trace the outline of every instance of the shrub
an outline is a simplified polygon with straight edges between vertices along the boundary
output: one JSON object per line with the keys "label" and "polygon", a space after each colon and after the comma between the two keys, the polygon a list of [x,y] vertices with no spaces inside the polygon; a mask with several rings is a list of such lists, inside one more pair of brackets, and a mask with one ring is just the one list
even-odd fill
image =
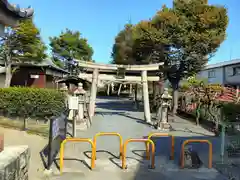
{"label": "shrub", "polygon": [[5,116],[16,117],[22,117],[26,118],[29,117],[43,119],[49,118],[53,116],[58,115],[65,110],[65,97],[63,93],[55,90],[34,88],[11,87],[9,88],[0,88],[0,113]]}
{"label": "shrub", "polygon": [[240,121],[239,117],[240,119],[240,104],[232,103],[223,103],[222,105],[222,109],[224,116],[225,119],[223,119],[227,122],[238,122]]}

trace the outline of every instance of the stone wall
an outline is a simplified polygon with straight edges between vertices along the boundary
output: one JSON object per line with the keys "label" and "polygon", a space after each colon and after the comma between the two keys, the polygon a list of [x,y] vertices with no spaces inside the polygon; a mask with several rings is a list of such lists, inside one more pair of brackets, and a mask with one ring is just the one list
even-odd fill
{"label": "stone wall", "polygon": [[28,146],[13,146],[9,147],[5,147],[3,151],[0,154],[0,180],[28,180],[28,173],[30,154],[30,150]]}

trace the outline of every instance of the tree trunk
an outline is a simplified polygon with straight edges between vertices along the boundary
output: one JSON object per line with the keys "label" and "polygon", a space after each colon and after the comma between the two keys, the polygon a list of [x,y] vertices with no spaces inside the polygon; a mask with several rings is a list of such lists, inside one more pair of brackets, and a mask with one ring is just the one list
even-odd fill
{"label": "tree trunk", "polygon": [[6,72],[5,81],[5,86],[3,87],[7,88],[10,87],[12,76],[12,72],[11,63],[5,63]]}
{"label": "tree trunk", "polygon": [[172,102],[173,110],[173,115],[175,116],[177,112],[178,106],[178,94],[179,86],[179,82],[173,82],[175,83],[170,83],[172,84],[173,92],[173,98]]}

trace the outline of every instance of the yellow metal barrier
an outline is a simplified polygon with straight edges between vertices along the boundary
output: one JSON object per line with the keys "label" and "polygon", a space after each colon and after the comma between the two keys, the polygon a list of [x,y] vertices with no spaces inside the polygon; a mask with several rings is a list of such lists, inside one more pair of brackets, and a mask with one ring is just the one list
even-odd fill
{"label": "yellow metal barrier", "polygon": [[119,153],[120,157],[122,156],[122,151],[123,141],[122,137],[119,133],[113,132],[100,132],[98,133],[94,136],[93,143],[95,147],[95,153],[94,151],[95,155],[96,158],[96,149],[97,137],[100,136],[118,136],[120,141],[120,149],[119,147],[120,151],[120,155]]}
{"label": "yellow metal barrier", "polygon": [[95,166],[95,151],[96,149],[94,144],[91,139],[83,138],[69,138],[65,139],[61,144],[60,151],[60,172],[61,174],[63,169],[64,163],[64,145],[68,142],[87,142],[91,144],[92,150],[91,164],[91,168],[92,170]]}
{"label": "yellow metal barrier", "polygon": [[123,147],[122,162],[122,169],[126,169],[126,152],[127,144],[130,142],[141,142],[150,143],[152,146],[152,153],[151,164],[151,168],[154,169],[155,167],[155,146],[152,140],[148,139],[127,139],[124,143]]}
{"label": "yellow metal barrier", "polygon": [[[171,150],[170,159],[173,160],[174,158],[174,143],[175,145],[174,140],[174,136],[171,135],[166,133],[151,133],[150,135],[149,133],[148,139],[150,139],[155,136],[156,137],[169,137],[167,136],[171,137]],[[150,143],[146,142],[146,154],[148,161],[150,158],[150,153],[149,144]]]}
{"label": "yellow metal barrier", "polygon": [[181,168],[184,168],[184,149],[185,145],[189,144],[190,143],[197,143],[195,142],[200,143],[207,143],[209,146],[209,160],[208,164],[209,168],[212,168],[212,143],[208,140],[191,139],[190,139],[189,140],[185,140],[182,145],[181,148],[181,158],[180,156],[181,160]]}

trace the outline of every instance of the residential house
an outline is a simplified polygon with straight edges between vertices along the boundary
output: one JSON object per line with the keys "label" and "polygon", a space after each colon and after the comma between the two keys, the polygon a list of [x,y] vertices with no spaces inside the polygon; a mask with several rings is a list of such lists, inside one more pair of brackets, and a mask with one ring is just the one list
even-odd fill
{"label": "residential house", "polygon": [[[54,64],[51,60],[52,59],[46,59],[40,63],[35,64],[31,63],[14,63],[13,65],[13,69],[16,69],[13,74],[11,82],[11,86],[25,86],[29,87],[48,88],[57,88],[57,85],[56,80],[60,79],[68,75],[68,72],[60,68]],[[4,87],[5,77],[5,70],[4,64],[3,60],[2,63],[0,60],[0,88]]]}
{"label": "residential house", "polygon": [[198,77],[209,80],[208,81],[208,83],[215,84],[221,84],[225,86],[231,86],[236,88],[236,87],[240,86],[240,59],[233,59],[235,60],[226,61],[214,64],[210,64],[205,67],[206,68],[199,73],[198,73],[197,77]]}

